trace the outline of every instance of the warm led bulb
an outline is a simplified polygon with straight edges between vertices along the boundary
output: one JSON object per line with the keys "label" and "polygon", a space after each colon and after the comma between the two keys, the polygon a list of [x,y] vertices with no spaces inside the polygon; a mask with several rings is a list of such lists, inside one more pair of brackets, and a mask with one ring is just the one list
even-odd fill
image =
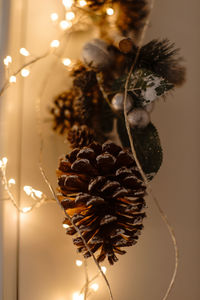
{"label": "warm led bulb", "polygon": [[80,260],[76,260],[76,264],[78,267],[82,266],[83,262]]}
{"label": "warm led bulb", "polygon": [[93,283],[90,287],[92,290],[96,292],[99,288],[99,285],[97,283]]}
{"label": "warm led bulb", "polygon": [[73,294],[73,300],[84,300],[84,295],[83,294],[79,294],[79,292],[77,292]]}
{"label": "warm led bulb", "polygon": [[107,8],[106,11],[107,15],[111,16],[115,13],[114,12],[113,8]]}
{"label": "warm led bulb", "polygon": [[7,67],[11,62],[12,64],[12,57],[10,56],[6,56],[6,58],[4,59],[4,63]]}
{"label": "warm led bulb", "polygon": [[11,83],[16,83],[16,76],[10,76],[9,81]]}
{"label": "warm led bulb", "polygon": [[84,0],[80,0],[79,3],[80,6],[83,7],[87,5],[87,2]]}
{"label": "warm led bulb", "polygon": [[43,195],[43,193],[42,192],[37,190],[33,190],[34,193],[36,197],[40,198],[41,199]]}
{"label": "warm led bulb", "polygon": [[102,266],[101,269],[104,274],[106,273],[107,269],[105,266]]}
{"label": "warm led bulb", "polygon": [[69,225],[67,224],[63,224],[63,226],[62,224],[63,228],[67,229],[68,227],[69,229]]}
{"label": "warm led bulb", "polygon": [[68,12],[67,12],[65,16],[66,18],[66,20],[71,21],[75,18],[75,16],[74,12],[70,11]]}
{"label": "warm led bulb", "polygon": [[23,213],[25,213],[29,212],[32,208],[33,207],[24,207],[22,210]]}
{"label": "warm led bulb", "polygon": [[71,60],[68,58],[63,58],[62,61],[63,65],[68,66],[71,64]]}
{"label": "warm led bulb", "polygon": [[71,8],[74,2],[73,0],[63,0],[62,2],[66,9],[67,7],[67,9]]}
{"label": "warm led bulb", "polygon": [[2,160],[3,164],[6,165],[8,161],[7,157],[3,157]]}
{"label": "warm led bulb", "polygon": [[21,70],[21,76],[24,77],[28,77],[30,73],[31,72],[27,69],[25,68]]}
{"label": "warm led bulb", "polygon": [[21,48],[19,52],[20,52],[21,55],[25,56],[29,56],[30,54],[28,50],[24,48]]}
{"label": "warm led bulb", "polygon": [[52,21],[54,21],[58,20],[58,14],[56,13],[52,13],[50,16]]}
{"label": "warm led bulb", "polygon": [[62,20],[59,25],[62,30],[64,30],[69,29],[72,25],[72,23],[68,21],[64,20]]}
{"label": "warm led bulb", "polygon": [[16,183],[15,179],[11,179],[13,178],[9,179],[8,183],[10,184],[8,185],[14,185]]}
{"label": "warm led bulb", "polygon": [[24,186],[24,188],[23,188],[25,193],[29,196],[31,195],[32,191],[33,190],[31,186]]}
{"label": "warm led bulb", "polygon": [[61,43],[57,40],[53,40],[50,45],[52,48],[58,48],[60,44]]}

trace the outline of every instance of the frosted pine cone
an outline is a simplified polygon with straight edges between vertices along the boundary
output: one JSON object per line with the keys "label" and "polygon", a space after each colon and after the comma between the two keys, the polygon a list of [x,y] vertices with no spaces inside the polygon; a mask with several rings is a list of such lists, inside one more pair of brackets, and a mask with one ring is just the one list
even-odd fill
{"label": "frosted pine cone", "polygon": [[94,141],[94,131],[91,129],[86,125],[78,125],[76,124],[69,130],[67,138],[71,144],[73,148],[87,146]]}
{"label": "frosted pine cone", "polygon": [[[132,246],[137,242],[140,232],[143,227],[142,222],[145,215],[142,211],[145,205],[144,197],[146,188],[142,180],[133,158],[131,154],[114,143],[107,140],[102,146],[97,143],[92,143],[87,147],[74,149],[73,151],[60,161],[58,173],[58,181],[60,194],[58,196],[64,208],[81,232],[86,241],[89,248],[94,254],[98,249],[99,253],[97,259],[100,263],[107,257],[110,263],[113,264],[118,260],[115,254],[125,254],[126,252],[121,248]],[[85,259],[91,256],[85,247],[80,237],[75,237],[72,242],[78,247],[79,252],[83,253]],[[67,234],[73,235],[77,232],[68,219],[63,222],[69,225],[66,231]]]}

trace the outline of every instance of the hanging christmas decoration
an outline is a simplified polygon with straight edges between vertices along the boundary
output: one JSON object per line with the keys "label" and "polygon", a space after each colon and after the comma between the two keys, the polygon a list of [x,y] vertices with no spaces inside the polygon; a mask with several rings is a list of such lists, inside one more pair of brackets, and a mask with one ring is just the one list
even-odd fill
{"label": "hanging christmas decoration", "polygon": [[[71,66],[71,60],[63,57],[62,62],[65,67],[70,66],[72,82],[63,92],[53,98],[49,110],[53,120],[52,129],[67,139],[72,149],[70,153],[66,154],[60,159],[57,172],[58,182],[58,194],[53,196],[65,212],[66,217],[63,224],[67,234],[74,236],[73,241],[79,252],[86,258],[93,257],[102,273],[99,263],[107,259],[112,266],[118,259],[117,254],[122,255],[126,253],[125,248],[135,245],[143,228],[143,220],[146,215],[144,211],[146,207],[144,198],[147,193],[148,182],[152,180],[162,165],[163,154],[158,132],[152,121],[151,114],[158,99],[166,98],[169,92],[184,83],[185,77],[185,70],[181,63],[178,49],[168,40],[153,40],[145,45],[140,45],[142,31],[145,26],[150,9],[147,0],[102,0],[74,1],[62,0],[66,10],[65,19],[58,24],[63,31],[75,26],[76,13],[81,11],[98,30],[98,37],[86,42],[82,50],[79,61]],[[2,182],[13,204],[19,212],[26,213],[48,201],[46,195],[26,185],[23,190],[36,202],[31,206],[22,208],[17,206],[15,199],[10,189],[11,185],[15,183],[14,179],[7,181],[5,170],[7,158],[0,160],[0,167],[2,175]],[[51,49],[48,53],[29,62],[11,75],[1,90],[0,96],[10,84],[16,83],[17,74],[26,77],[30,74],[29,66],[47,56],[60,46],[60,40],[53,40],[50,45]],[[7,69],[12,62],[12,57],[8,56],[3,60]],[[31,54],[24,48],[20,48],[20,54],[27,57]],[[58,20],[58,15],[54,13],[50,15],[53,22]],[[73,298],[84,295],[75,293]],[[88,296],[86,286],[84,300]],[[94,283],[93,290],[99,289]],[[47,182],[43,172],[41,167],[41,172]],[[134,152],[131,146],[133,142]]]}
{"label": "hanging christmas decoration", "polygon": [[[86,13],[91,16],[95,26],[99,27],[99,37],[87,42],[83,47],[81,55],[81,61],[74,65],[71,72],[72,86],[62,94],[55,98],[51,112],[54,118],[54,128],[66,137],[74,150],[61,159],[58,171],[59,199],[62,205],[73,221],[82,233],[87,244],[92,253],[99,252],[97,259],[100,263],[107,257],[112,265],[117,259],[116,254],[122,254],[126,252],[121,248],[135,244],[139,233],[143,226],[142,221],[145,215],[142,211],[145,204],[144,199],[146,187],[134,160],[129,151],[130,143],[124,118],[125,85],[129,72],[138,52],[138,38],[148,15],[148,8],[147,1],[112,1],[112,8],[109,1],[91,1],[87,1],[87,8]],[[177,86],[183,84],[185,71],[180,62],[178,51],[171,42],[166,40],[154,40],[141,47],[127,87],[126,113],[137,157],[147,179],[152,180],[162,164],[162,150],[158,133],[155,127],[151,122],[151,114],[158,99],[164,97]],[[80,237],[72,239],[78,250],[87,258],[91,255]],[[77,232],[73,224],[66,218],[65,223],[69,226],[66,231],[68,235],[73,235]],[[108,140],[116,135],[113,131],[115,127],[122,146]]]}

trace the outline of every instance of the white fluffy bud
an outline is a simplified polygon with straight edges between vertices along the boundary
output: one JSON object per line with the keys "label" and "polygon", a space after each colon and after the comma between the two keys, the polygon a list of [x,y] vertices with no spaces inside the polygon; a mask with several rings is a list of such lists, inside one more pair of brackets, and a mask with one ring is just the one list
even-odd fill
{"label": "white fluffy bud", "polygon": [[133,110],[128,114],[128,120],[131,127],[134,128],[134,127],[143,128],[147,126],[149,124],[150,120],[150,116],[148,112],[142,108],[137,108]]}
{"label": "white fluffy bud", "polygon": [[[117,93],[112,99],[111,103],[112,105],[113,110],[117,112],[122,112],[124,109],[124,93]],[[133,99],[128,93],[127,95],[126,108],[127,112],[129,112],[133,106]]]}
{"label": "white fluffy bud", "polygon": [[93,68],[101,70],[106,68],[110,65],[112,61],[112,57],[107,48],[109,48],[108,47],[107,43],[102,40],[98,39],[94,39],[89,42],[85,44],[82,50],[82,57],[84,62],[89,66]]}

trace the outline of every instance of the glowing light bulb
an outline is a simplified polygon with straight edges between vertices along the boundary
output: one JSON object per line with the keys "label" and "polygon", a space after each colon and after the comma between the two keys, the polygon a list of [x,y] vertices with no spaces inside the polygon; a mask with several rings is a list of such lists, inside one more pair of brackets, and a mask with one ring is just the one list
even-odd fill
{"label": "glowing light bulb", "polygon": [[28,77],[30,73],[31,72],[27,69],[25,68],[21,70],[21,76],[24,77]]}
{"label": "glowing light bulb", "polygon": [[29,51],[27,49],[23,48],[22,47],[19,51],[21,55],[26,56],[26,57],[30,55]]}
{"label": "glowing light bulb", "polygon": [[6,165],[8,161],[7,157],[3,157],[2,160],[3,164]]}
{"label": "glowing light bulb", "polygon": [[68,66],[71,64],[71,60],[68,58],[63,58],[62,61],[63,65]]}
{"label": "glowing light bulb", "polygon": [[96,292],[99,288],[99,285],[97,283],[93,283],[90,287],[92,290]]}
{"label": "glowing light bulb", "polygon": [[25,213],[29,212],[32,208],[33,207],[24,207],[22,210],[23,213]]}
{"label": "glowing light bulb", "polygon": [[57,40],[53,40],[50,45],[52,48],[58,48],[60,44],[61,43]]}
{"label": "glowing light bulb", "polygon": [[71,8],[74,2],[73,0],[63,0],[62,2],[66,9],[67,7],[67,9]]}
{"label": "glowing light bulb", "polygon": [[24,188],[23,188],[25,193],[29,196],[31,195],[32,191],[33,190],[31,186],[24,186]]}
{"label": "glowing light bulb", "polygon": [[87,5],[87,2],[84,0],[80,0],[79,3],[80,6],[83,7]]}
{"label": "glowing light bulb", "polygon": [[79,294],[79,292],[75,292],[73,295],[73,300],[84,300],[84,295],[83,294]]}
{"label": "glowing light bulb", "polygon": [[17,183],[16,182],[15,179],[11,179],[13,178],[9,179],[9,182],[8,180],[9,185],[13,185]]}
{"label": "glowing light bulb", "polygon": [[63,226],[62,224],[63,228],[67,229],[68,227],[69,229],[69,225],[67,224],[63,224]]}
{"label": "glowing light bulb", "polygon": [[72,25],[72,23],[68,21],[64,20],[62,20],[59,24],[60,28],[63,30],[69,29]]}
{"label": "glowing light bulb", "polygon": [[66,20],[71,21],[75,18],[75,16],[74,12],[70,11],[65,14]]}
{"label": "glowing light bulb", "polygon": [[34,193],[36,197],[40,198],[41,199],[43,195],[43,193],[42,192],[37,190],[33,190]]}
{"label": "glowing light bulb", "polygon": [[106,273],[107,269],[105,266],[102,266],[101,269],[104,274]]}
{"label": "glowing light bulb", "polygon": [[50,16],[51,20],[54,21],[58,20],[58,14],[56,13],[52,13]]}
{"label": "glowing light bulb", "polygon": [[112,8],[107,8],[106,11],[107,15],[112,16],[114,13],[114,9]]}
{"label": "glowing light bulb", "polygon": [[16,83],[16,76],[12,75],[11,77],[10,75],[9,82],[12,83]]}
{"label": "glowing light bulb", "polygon": [[6,56],[4,59],[4,65],[8,66],[11,62],[12,64],[12,57],[10,56]]}
{"label": "glowing light bulb", "polygon": [[76,260],[76,264],[78,267],[82,266],[83,262],[80,260]]}

